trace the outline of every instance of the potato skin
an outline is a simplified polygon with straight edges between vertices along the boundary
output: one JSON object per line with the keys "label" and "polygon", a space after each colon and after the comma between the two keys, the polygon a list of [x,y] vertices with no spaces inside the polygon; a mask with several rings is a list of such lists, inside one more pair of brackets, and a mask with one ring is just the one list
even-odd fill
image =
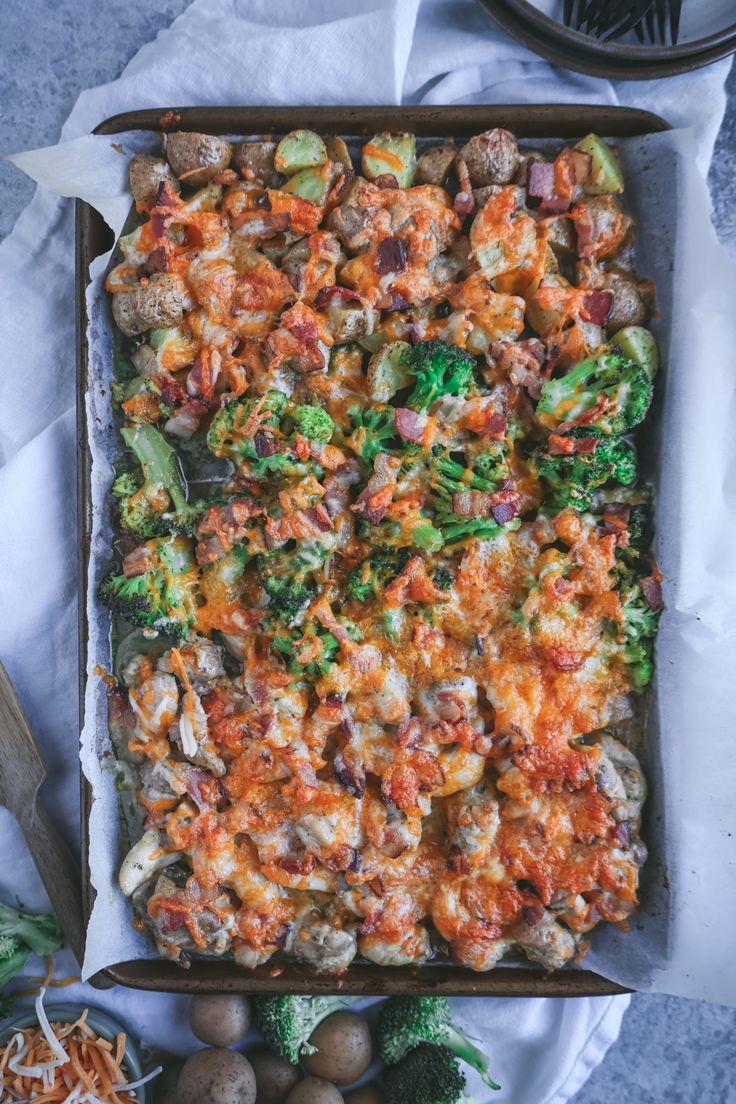
{"label": "potato skin", "polygon": [[192,132],[172,132],[166,138],[166,153],[168,161],[174,173],[184,184],[194,187],[200,187],[208,182],[218,173],[227,168],[232,156],[232,146],[228,141],[211,135]]}
{"label": "potato skin", "polygon": [[257,1089],[257,1104],[282,1104],[289,1093],[302,1079],[302,1074],[298,1067],[292,1065],[277,1053],[264,1046],[258,1046],[247,1053],[255,1074]]}
{"label": "potato skin", "polygon": [[457,152],[454,146],[448,145],[429,148],[418,157],[415,172],[415,183],[443,186],[454,163]]}
{"label": "potato skin", "polygon": [[332,1082],[319,1078],[309,1077],[297,1084],[287,1097],[285,1104],[343,1104],[343,1096]]}
{"label": "potato skin", "polygon": [[256,1104],[256,1082],[253,1070],[247,1059],[236,1051],[220,1048],[208,1048],[197,1052],[186,1061],[180,1073],[177,1088],[179,1104]]}
{"label": "potato skin", "polygon": [[261,183],[267,186],[275,186],[281,178],[274,165],[274,159],[277,143],[269,141],[237,142],[233,148],[233,161],[245,180]]}
{"label": "potato skin", "polygon": [[357,1013],[349,1011],[338,1011],[325,1018],[315,1029],[310,1037],[310,1043],[318,1048],[316,1053],[302,1056],[302,1064],[305,1070],[313,1076],[327,1079],[339,1085],[350,1085],[361,1077],[371,1063],[372,1047],[370,1029],[365,1019]]}
{"label": "potato skin", "polygon": [[131,193],[139,210],[148,209],[155,205],[160,185],[165,181],[169,182],[176,193],[180,190],[180,186],[167,161],[161,158],[143,154],[136,154],[131,160],[129,166],[129,180]]}
{"label": "potato skin", "polygon": [[471,182],[475,188],[490,184],[506,184],[512,180],[516,172],[519,161],[518,145],[514,136],[505,129],[496,128],[471,138],[461,150],[460,155],[467,166]]}
{"label": "potato skin", "polygon": [[238,1042],[247,1034],[251,1023],[251,1006],[247,997],[235,993],[231,994],[209,994],[195,995],[190,1002],[189,1015],[191,1029],[198,1039],[211,1046],[226,1047]]}
{"label": "potato skin", "polygon": [[112,313],[118,327],[127,336],[134,336],[152,329],[176,325],[182,318],[184,309],[179,284],[173,276],[163,273],[156,273],[150,277],[146,284],[140,284],[116,293],[112,300]]}

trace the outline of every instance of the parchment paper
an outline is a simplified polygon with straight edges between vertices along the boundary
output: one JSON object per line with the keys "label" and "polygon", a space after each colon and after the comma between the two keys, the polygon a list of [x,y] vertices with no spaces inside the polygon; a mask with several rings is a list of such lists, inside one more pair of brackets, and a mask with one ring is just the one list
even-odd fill
{"label": "parchment paper", "polygon": [[[736,574],[732,567],[736,540],[736,270],[718,244],[710,221],[708,191],[696,168],[692,132],[678,130],[619,142],[627,180],[625,205],[638,219],[637,270],[656,281],[659,318],[652,323],[663,352],[655,408],[639,441],[651,459],[656,492],[657,558],[664,577],[665,610],[657,644],[657,669],[643,757],[650,786],[643,833],[651,854],[642,872],[641,909],[626,935],[605,924],[595,931],[586,965],[628,987],[736,1004],[731,957],[736,899],[736,750],[732,720],[736,667]],[[113,365],[109,308],[101,283],[108,257],[94,262],[88,295],[90,371],[94,383],[86,401],[91,432],[93,531],[88,587],[89,651],[85,722],[81,737],[81,763],[96,795],[90,818],[90,870],[97,897],[89,927],[84,977],[122,959],[157,957],[150,943],[130,926],[130,907],[116,886],[121,847],[114,760],[107,731],[106,688],[95,667],[111,668],[109,617],[93,597],[110,562],[109,488],[117,445],[111,422],[110,385]],[[61,194],[83,196],[100,211],[118,236],[129,209],[121,169],[130,153],[150,146],[149,136],[121,135],[114,142],[98,136],[18,156],[19,167]]]}

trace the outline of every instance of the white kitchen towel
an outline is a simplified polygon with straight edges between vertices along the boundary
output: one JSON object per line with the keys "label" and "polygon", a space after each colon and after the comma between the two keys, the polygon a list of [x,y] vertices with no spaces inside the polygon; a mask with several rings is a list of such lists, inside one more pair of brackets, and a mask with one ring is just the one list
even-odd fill
{"label": "white kitchen towel", "polygon": [[[501,33],[471,0],[236,0],[196,0],[169,28],[140,50],[117,82],[82,93],[61,134],[66,141],[88,133],[105,117],[135,107],[233,103],[562,102],[626,103],[656,111],[676,124],[694,126],[701,170],[706,170],[725,105],[724,85],[728,63],[666,82],[616,85],[552,68]],[[0,547],[0,652],[45,750],[50,769],[46,800],[71,839],[77,836],[77,713],[74,373],[73,204],[40,188],[0,250],[0,500],[3,506]],[[489,1046],[506,1089],[494,1098],[524,1104],[561,1104],[574,1094],[617,1036],[626,997],[554,1001],[466,1001],[455,1004],[460,1016]],[[99,994],[81,986],[65,993],[114,1010],[151,1043],[182,1054],[192,1047],[181,999],[116,990]],[[0,897],[10,901],[18,894],[31,907],[43,905],[43,894],[13,821],[0,809]]]}

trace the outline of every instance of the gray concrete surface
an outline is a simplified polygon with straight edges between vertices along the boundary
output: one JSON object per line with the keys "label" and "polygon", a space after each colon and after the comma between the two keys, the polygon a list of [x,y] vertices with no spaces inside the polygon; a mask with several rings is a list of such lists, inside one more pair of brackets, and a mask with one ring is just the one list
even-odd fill
{"label": "gray concrete surface", "polygon": [[[54,142],[80,90],[113,80],[138,48],[174,19],[187,6],[187,0],[92,0],[7,0],[3,7],[3,30],[0,39],[0,155]],[[681,1104],[736,1104],[736,1011],[669,997],[636,995],[624,1020],[621,1037],[575,1099],[575,1104]],[[711,177],[717,230],[732,253],[736,256],[736,210],[733,169],[736,152],[736,69],[729,80],[729,109],[718,144]],[[12,166],[0,161],[0,239],[7,234],[32,193],[32,184]]]}

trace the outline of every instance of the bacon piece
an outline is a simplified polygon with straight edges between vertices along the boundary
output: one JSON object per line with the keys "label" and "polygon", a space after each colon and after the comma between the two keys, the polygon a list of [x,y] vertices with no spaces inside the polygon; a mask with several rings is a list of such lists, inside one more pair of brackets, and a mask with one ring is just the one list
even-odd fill
{"label": "bacon piece", "polygon": [[532,199],[543,200],[551,200],[555,194],[555,168],[553,163],[544,162],[536,159],[532,159],[528,162],[527,171],[527,196]]}
{"label": "bacon piece", "polygon": [[281,315],[279,327],[268,336],[267,345],[272,355],[271,368],[275,369],[283,363],[304,375],[325,370],[327,366],[327,344],[332,344],[317,315],[303,302],[299,301]]}
{"label": "bacon piece", "polygon": [[166,272],[168,260],[166,248],[160,246],[151,251],[145,262],[138,266],[137,275],[139,279],[152,275],[158,272]]}
{"label": "bacon piece", "polygon": [[217,349],[205,346],[197,356],[193,366],[188,375],[186,387],[189,394],[193,397],[200,400],[208,406],[213,402],[216,384],[220,374],[221,366],[221,355]]}
{"label": "bacon piece", "polygon": [[548,443],[548,452],[552,455],[562,455],[585,454],[593,453],[600,442],[600,438],[592,437],[584,437],[580,438],[566,437],[555,434],[551,434]]}
{"label": "bacon piece", "polygon": [[398,181],[395,175],[390,173],[384,173],[374,178],[373,183],[376,187],[382,190],[389,189],[398,189]]}
{"label": "bacon piece", "polygon": [[495,521],[499,524],[505,524],[509,522],[519,515],[523,504],[523,497],[518,493],[510,489],[505,489],[494,492],[492,496],[493,501],[491,507],[491,513]]}
{"label": "bacon piece", "polygon": [[544,658],[554,667],[559,671],[570,672],[579,670],[584,664],[585,660],[585,656],[581,653],[574,652],[562,646],[548,646],[543,649]]}
{"label": "bacon piece", "polygon": [[272,548],[278,544],[291,539],[304,540],[319,536],[333,528],[330,516],[323,504],[319,504],[306,510],[297,510],[283,515],[277,519],[270,517],[266,521],[264,532],[267,545]]}
{"label": "bacon piece", "polygon": [[614,295],[611,290],[587,292],[582,299],[582,311],[584,319],[598,325],[603,325],[609,317],[613,309]]}
{"label": "bacon piece", "polygon": [[379,275],[384,275],[402,272],[406,267],[406,251],[404,243],[401,238],[394,236],[389,236],[380,241],[377,252],[376,270]]}
{"label": "bacon piece", "polygon": [[151,562],[151,551],[144,545],[136,548],[125,556],[123,560],[123,573],[127,579],[145,574]]}
{"label": "bacon piece", "polygon": [[346,757],[342,751],[338,751],[333,758],[333,775],[338,782],[348,793],[357,798],[362,797],[365,791],[366,781],[365,769],[361,763],[354,760],[352,756]]}
{"label": "bacon piece", "polygon": [[656,612],[662,610],[664,606],[662,589],[660,580],[654,576],[648,576],[640,580],[640,584],[643,596],[650,609]]}
{"label": "bacon piece", "polygon": [[336,285],[332,285],[321,288],[317,294],[315,302],[316,307],[320,310],[324,309],[335,302],[342,304],[352,301],[362,302],[360,296],[355,292],[347,288]]}
{"label": "bacon piece", "polygon": [[374,525],[379,523],[385,516],[391,503],[396,485],[399,470],[402,462],[400,458],[391,456],[387,453],[379,452],[374,460],[374,471],[363,490],[352,507],[353,512],[364,518]]}
{"label": "bacon piece", "polygon": [[415,748],[421,743],[424,734],[422,722],[419,717],[410,716],[400,721],[397,727],[396,738],[398,745],[403,748]]}
{"label": "bacon piece", "polygon": [[415,556],[409,560],[403,570],[386,588],[384,592],[384,602],[387,608],[398,608],[409,602],[434,602],[444,599],[444,592],[434,584],[427,574],[425,563],[421,557]]}
{"label": "bacon piece", "polygon": [[251,519],[264,513],[265,509],[252,499],[241,499],[222,506],[211,507],[201,519],[197,529],[198,544],[196,550],[197,562],[201,565],[214,562],[229,552],[247,534],[247,524]]}
{"label": "bacon piece", "polygon": [[475,490],[453,493],[452,500],[453,513],[462,517],[482,517],[490,515],[493,497],[491,494]]}
{"label": "bacon piece", "polygon": [[418,413],[410,409],[400,407],[395,409],[395,425],[397,434],[403,439],[415,443],[421,443],[428,420],[428,415],[424,412]]}
{"label": "bacon piece", "polygon": [[543,385],[548,375],[545,371],[546,351],[542,342],[536,337],[517,342],[495,342],[490,346],[489,353],[515,386],[525,388],[531,398],[538,399]]}

